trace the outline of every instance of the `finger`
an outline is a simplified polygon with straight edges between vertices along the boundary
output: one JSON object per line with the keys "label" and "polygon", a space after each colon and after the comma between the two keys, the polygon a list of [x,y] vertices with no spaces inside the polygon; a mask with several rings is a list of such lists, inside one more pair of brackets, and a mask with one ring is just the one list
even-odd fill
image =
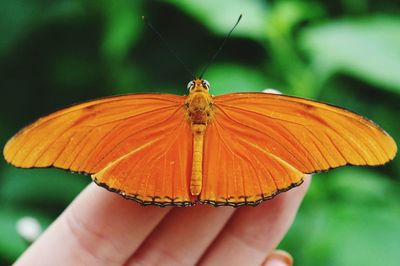
{"label": "finger", "polygon": [[144,208],[133,202],[124,199],[115,193],[111,193],[91,183],[49,228],[28,250],[17,262],[16,265],[122,265],[139,246],[168,212],[169,208],[148,207]]}
{"label": "finger", "polygon": [[132,257],[129,261],[128,265],[195,265],[207,248],[219,233],[234,212],[234,208],[216,208],[211,206],[200,205],[190,208],[176,208],[171,211],[163,221],[153,232],[137,252]]}
{"label": "finger", "polygon": [[260,265],[264,259],[266,254],[271,253],[281,240],[289,228],[310,182],[310,178],[307,177],[301,186],[279,195],[275,198],[255,208],[250,207],[239,209],[233,216],[216,240],[211,246],[202,259],[200,265]]}
{"label": "finger", "polygon": [[275,250],[268,256],[262,264],[262,266],[292,266],[293,264],[293,259],[291,255],[285,251],[281,250]]}

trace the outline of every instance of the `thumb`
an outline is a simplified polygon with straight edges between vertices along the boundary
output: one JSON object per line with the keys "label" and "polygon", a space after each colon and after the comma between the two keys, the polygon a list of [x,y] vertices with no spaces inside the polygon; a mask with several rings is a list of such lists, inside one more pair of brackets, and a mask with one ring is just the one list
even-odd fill
{"label": "thumb", "polygon": [[262,264],[262,266],[292,266],[293,264],[293,259],[291,255],[285,251],[281,250],[276,250],[269,254],[268,256]]}

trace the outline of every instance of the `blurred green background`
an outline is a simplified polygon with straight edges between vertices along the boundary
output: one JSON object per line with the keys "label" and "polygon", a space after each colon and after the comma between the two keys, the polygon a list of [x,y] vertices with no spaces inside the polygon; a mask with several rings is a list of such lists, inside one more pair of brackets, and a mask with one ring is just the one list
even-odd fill
{"label": "blurred green background", "polygon": [[[184,0],[149,1],[19,0],[1,0],[0,5],[0,78],[1,97],[0,114],[0,142],[1,146],[20,128],[37,118],[64,106],[107,95],[146,91],[184,94],[190,76],[140,18],[145,15],[195,73],[199,73],[235,22],[240,12],[244,16],[225,48],[204,77],[210,81],[213,93],[218,94],[236,91],[258,91],[268,88],[275,88],[286,94],[312,98],[342,106],[362,114],[375,121],[388,131],[400,143],[400,22],[398,2],[387,0],[294,1]],[[387,265],[400,265],[400,159],[398,155],[394,161],[382,167],[347,167],[316,175],[293,227],[280,246],[293,254],[296,265]],[[90,178],[52,169],[23,170],[14,168],[0,161],[0,264],[11,264],[28,246],[16,232],[15,225],[17,220],[25,216],[35,217],[46,228],[88,183]]]}

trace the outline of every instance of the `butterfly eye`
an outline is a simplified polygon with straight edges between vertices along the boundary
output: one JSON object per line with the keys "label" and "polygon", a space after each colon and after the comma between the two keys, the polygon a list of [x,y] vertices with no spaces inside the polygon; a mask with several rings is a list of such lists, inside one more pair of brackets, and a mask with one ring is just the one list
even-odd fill
{"label": "butterfly eye", "polygon": [[194,82],[192,81],[191,81],[187,84],[187,90],[192,90],[190,89],[194,86]]}
{"label": "butterfly eye", "polygon": [[210,84],[207,80],[203,80],[203,86],[205,86],[208,90],[210,86]]}

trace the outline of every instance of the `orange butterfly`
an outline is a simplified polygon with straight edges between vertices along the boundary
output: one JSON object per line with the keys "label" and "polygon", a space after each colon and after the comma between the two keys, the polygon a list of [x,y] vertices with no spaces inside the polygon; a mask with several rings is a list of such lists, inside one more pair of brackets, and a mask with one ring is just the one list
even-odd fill
{"label": "orange butterfly", "polygon": [[209,83],[202,79],[195,79],[188,84],[189,96],[162,94],[133,94],[94,100],[67,108],[42,118],[22,130],[8,141],[4,149],[4,155],[7,161],[15,166],[26,168],[51,166],[89,174],[97,184],[143,205],[176,206],[189,206],[198,202],[211,204],[216,206],[227,205],[236,207],[244,205],[256,205],[302,183],[304,175],[345,165],[381,165],[394,158],[397,148],[395,142],[386,132],[371,121],[344,109],[318,102],[289,96],[261,93],[236,93],[214,96],[209,93]]}

